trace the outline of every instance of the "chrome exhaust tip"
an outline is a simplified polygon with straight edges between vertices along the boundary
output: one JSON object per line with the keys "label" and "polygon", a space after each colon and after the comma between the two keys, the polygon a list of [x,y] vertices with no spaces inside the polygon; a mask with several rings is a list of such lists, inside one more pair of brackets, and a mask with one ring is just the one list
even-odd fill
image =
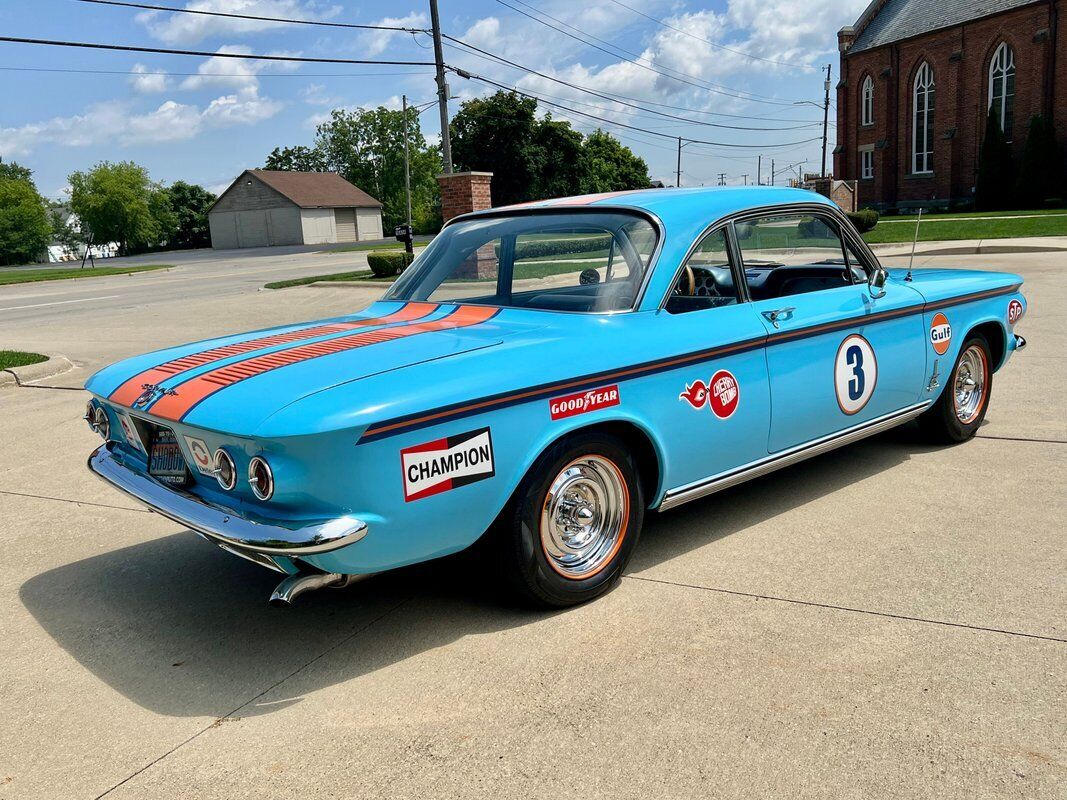
{"label": "chrome exhaust tip", "polygon": [[275,588],[269,600],[269,604],[274,607],[289,608],[298,596],[306,592],[326,587],[338,588],[347,585],[349,576],[333,573],[298,572],[287,577]]}
{"label": "chrome exhaust tip", "polygon": [[1027,343],[1024,337],[1014,333],[1015,343],[1015,351],[1021,351],[1026,347]]}

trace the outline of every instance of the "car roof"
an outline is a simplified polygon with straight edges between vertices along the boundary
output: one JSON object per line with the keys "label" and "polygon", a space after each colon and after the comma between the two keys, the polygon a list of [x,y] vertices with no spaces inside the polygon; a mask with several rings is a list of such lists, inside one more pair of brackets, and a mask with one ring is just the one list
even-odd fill
{"label": "car roof", "polygon": [[743,186],[739,187],[706,187],[659,189],[646,189],[550,199],[494,208],[464,216],[464,218],[533,209],[602,208],[606,210],[613,208],[639,209],[647,211],[659,218],[667,227],[682,226],[696,222],[705,223],[753,208],[791,204],[816,204],[833,206],[832,201],[813,191],[801,189],[761,186]]}

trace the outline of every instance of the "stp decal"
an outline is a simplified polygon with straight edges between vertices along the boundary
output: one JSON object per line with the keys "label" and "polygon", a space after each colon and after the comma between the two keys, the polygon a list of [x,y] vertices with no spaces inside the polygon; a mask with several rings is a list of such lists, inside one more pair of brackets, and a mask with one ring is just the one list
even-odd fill
{"label": "stp decal", "polygon": [[733,374],[725,370],[720,370],[714,374],[708,384],[699,379],[691,384],[687,383],[685,391],[679,395],[679,399],[686,402],[695,409],[699,410],[707,404],[716,417],[725,420],[732,416],[739,406],[740,390],[738,382]]}
{"label": "stp decal", "polygon": [[207,445],[203,440],[186,435],[184,435],[185,442],[192,456],[193,463],[201,474],[214,476],[214,459]]}
{"label": "stp decal", "polygon": [[1009,304],[1007,312],[1007,319],[1009,324],[1013,325],[1020,320],[1024,313],[1024,308],[1021,302],[1016,299],[1012,299]]}
{"label": "stp decal", "polygon": [[946,316],[942,313],[936,313],[932,319],[929,333],[931,346],[936,353],[943,356],[950,348],[952,331],[951,326]]}
{"label": "stp decal", "polygon": [[552,399],[549,403],[550,416],[552,420],[562,419],[610,407],[619,405],[619,389],[617,385],[611,385],[587,391],[568,395]]}
{"label": "stp decal", "polygon": [[400,451],[405,501],[408,502],[430,496],[492,477],[495,473],[492,441],[489,427],[461,434],[406,448]]}
{"label": "stp decal", "polygon": [[847,415],[854,415],[864,408],[873,394],[877,380],[877,362],[873,348],[865,338],[856,333],[845,338],[840,345],[835,359],[834,376],[836,396],[841,411]]}

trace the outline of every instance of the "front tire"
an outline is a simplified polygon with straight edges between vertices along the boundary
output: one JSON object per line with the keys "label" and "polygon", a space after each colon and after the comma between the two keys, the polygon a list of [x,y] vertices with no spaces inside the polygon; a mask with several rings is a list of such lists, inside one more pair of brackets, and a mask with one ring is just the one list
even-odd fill
{"label": "front tire", "polygon": [[532,466],[498,520],[493,535],[502,571],[510,587],[524,600],[539,606],[566,607],[586,602],[608,591],[619,579],[636,546],[643,521],[644,499],[637,468],[631,455],[619,439],[596,431],[567,437],[551,446]]}
{"label": "front tire", "polygon": [[936,443],[959,443],[971,439],[977,432],[983,421],[987,411],[992,387],[992,363],[989,345],[983,336],[974,334],[964,342],[947,384],[935,404],[919,417],[919,424],[927,438]]}

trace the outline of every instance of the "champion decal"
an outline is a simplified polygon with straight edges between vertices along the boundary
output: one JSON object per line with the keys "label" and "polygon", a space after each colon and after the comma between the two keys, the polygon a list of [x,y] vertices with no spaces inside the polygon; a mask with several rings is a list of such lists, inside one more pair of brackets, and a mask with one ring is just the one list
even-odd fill
{"label": "champion decal", "polygon": [[951,343],[952,329],[948,319],[943,313],[936,313],[932,319],[929,333],[930,343],[934,351],[939,355],[943,355],[949,350]]}
{"label": "champion decal", "polygon": [[430,315],[440,307],[436,304],[424,303],[409,303],[396,311],[384,316],[315,326],[251,339],[183,356],[143,371],[129,378],[109,395],[109,399],[121,405],[132,406],[140,401],[143,408],[154,398],[143,399],[146,387],[156,386],[185,372],[225,359],[272,347],[303,341],[321,336],[351,331],[374,326],[414,321]]}
{"label": "champion decal", "polygon": [[563,419],[619,405],[620,401],[620,394],[618,385],[611,385],[554,398],[549,401],[549,408],[551,419],[556,420]]}
{"label": "champion decal", "polygon": [[411,502],[490,478],[495,475],[495,467],[492,440],[489,427],[407,448],[400,451],[405,502]]}

